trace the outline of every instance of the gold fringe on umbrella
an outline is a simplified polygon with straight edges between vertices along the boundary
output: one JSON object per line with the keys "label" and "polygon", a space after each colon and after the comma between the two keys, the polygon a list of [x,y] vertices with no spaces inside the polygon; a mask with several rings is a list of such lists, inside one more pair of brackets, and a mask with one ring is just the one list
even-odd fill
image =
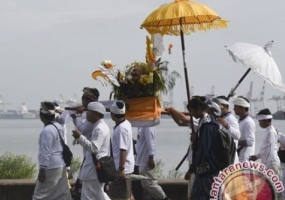
{"label": "gold fringe on umbrella", "polygon": [[[177,36],[180,35],[180,29],[182,30],[184,34],[188,35],[194,32],[199,31],[206,31],[210,29],[215,29],[226,28],[227,26],[228,21],[224,20],[218,18],[211,22],[197,22],[197,24],[193,23],[191,24],[187,24],[187,18],[183,18],[186,19],[181,21],[186,23],[182,23],[182,26],[180,26],[179,21],[181,20],[177,19],[169,20],[164,21],[154,22],[147,24],[142,24],[141,28],[145,28],[150,34],[154,34],[159,33],[163,35],[173,35]],[[168,25],[168,24],[172,24],[173,25]]]}

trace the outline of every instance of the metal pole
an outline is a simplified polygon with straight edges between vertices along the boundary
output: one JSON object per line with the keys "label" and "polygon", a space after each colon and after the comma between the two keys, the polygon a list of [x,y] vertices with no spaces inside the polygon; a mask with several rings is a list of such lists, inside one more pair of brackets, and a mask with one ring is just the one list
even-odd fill
{"label": "metal pole", "polygon": [[[189,102],[191,97],[190,94],[189,82],[188,78],[188,74],[186,64],[185,53],[185,49],[184,34],[182,30],[182,19],[180,19],[180,31],[181,41],[182,51],[183,63],[185,79],[186,85],[187,101]],[[195,134],[193,119],[193,117],[189,112],[190,118],[190,122],[192,133],[193,134]],[[178,165],[175,169],[177,171],[185,160],[186,160],[188,152],[187,153],[182,159]],[[191,148],[190,146],[189,148]]]}
{"label": "metal pole", "polygon": [[236,85],[233,89],[232,88],[229,94],[228,93],[228,98],[232,97],[234,94],[234,92],[243,80],[251,70],[250,67],[240,79]]}

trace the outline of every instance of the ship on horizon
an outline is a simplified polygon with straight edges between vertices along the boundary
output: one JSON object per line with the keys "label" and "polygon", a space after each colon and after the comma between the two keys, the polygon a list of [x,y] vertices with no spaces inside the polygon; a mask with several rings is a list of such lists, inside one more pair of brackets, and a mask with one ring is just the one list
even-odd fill
{"label": "ship on horizon", "polygon": [[[4,109],[0,111],[0,119],[36,119],[38,117],[38,113],[37,115],[36,111],[29,111],[25,103],[22,103],[19,108],[18,110],[9,110],[5,111]],[[2,101],[1,103],[3,103]]]}

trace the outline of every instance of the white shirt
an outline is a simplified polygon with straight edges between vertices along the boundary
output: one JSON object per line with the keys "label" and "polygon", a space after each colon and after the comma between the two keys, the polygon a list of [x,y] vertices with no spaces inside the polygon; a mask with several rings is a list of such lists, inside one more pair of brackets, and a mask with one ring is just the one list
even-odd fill
{"label": "white shirt", "polygon": [[67,144],[67,131],[66,124],[70,122],[71,120],[72,122],[72,119],[70,115],[73,113],[74,113],[74,111],[64,110],[63,111],[60,115],[56,113],[56,117],[55,117],[57,122],[63,126],[64,134],[64,136],[66,144]]}
{"label": "white shirt", "polygon": [[[58,132],[56,128],[52,125],[46,125],[42,130],[39,137],[38,144],[39,144],[38,161],[40,168],[51,169],[57,168],[65,166],[65,164],[62,155],[63,148],[61,144]],[[58,129],[60,132],[62,139],[63,137],[63,128],[60,124],[56,122],[52,122]]]}
{"label": "white shirt", "polygon": [[[88,121],[87,118],[87,113],[85,110],[80,117],[77,117],[73,120],[74,124],[79,131],[88,139],[90,139],[92,134],[93,126],[93,124]],[[86,151],[83,147],[83,156],[85,156]]]}
{"label": "white shirt", "polygon": [[135,162],[137,166],[141,166],[143,167],[148,166],[148,162],[149,158],[150,155],[155,156],[155,137],[156,133],[155,131],[155,127],[138,127],[137,140],[136,149],[136,153],[137,151]]}
{"label": "white shirt", "polygon": [[239,160],[240,162],[247,161],[249,160],[249,156],[254,155],[255,155],[255,122],[249,115],[244,118],[245,119],[239,120],[239,126],[241,137],[240,135],[240,140],[245,140],[247,145],[248,146],[243,147],[240,152],[239,155]]}
{"label": "white shirt", "polygon": [[[285,150],[285,134],[279,131],[277,134],[278,136],[278,141],[280,142],[280,146],[281,150]],[[285,172],[285,163],[280,162],[282,163],[280,164],[281,168],[283,171],[284,174]],[[285,185],[285,182],[282,184]]]}
{"label": "white shirt", "polygon": [[278,156],[277,152],[279,148],[278,141],[278,136],[275,128],[272,125],[266,128],[266,135],[260,147],[260,149],[259,154],[256,155],[258,159],[261,159],[261,162],[265,165],[267,169],[273,166],[274,165],[280,166],[280,160]]}
{"label": "white shirt", "polygon": [[[229,126],[229,128],[224,128],[222,125],[222,129],[227,132],[227,133],[231,135],[232,139],[233,138],[236,145],[236,148],[238,148],[238,141],[240,138],[240,133],[238,121],[236,117],[233,114],[229,113],[225,116],[224,115],[224,119]],[[237,152],[236,153],[234,163],[235,163],[239,162],[239,158]]]}
{"label": "white shirt", "polygon": [[118,169],[119,168],[120,156],[120,149],[126,150],[126,159],[124,172],[127,174],[132,173],[134,169],[134,160],[133,147],[132,132],[132,128],[130,123],[128,120],[124,120],[124,121],[114,127],[112,138],[112,150],[116,168]]}
{"label": "white shirt", "polygon": [[94,163],[92,157],[92,153],[94,153],[95,154],[97,159],[99,159],[102,157],[107,156],[109,155],[110,147],[110,130],[108,126],[103,119],[99,119],[93,126],[92,134],[90,138],[88,139],[83,135],[80,136],[78,140],[80,145],[85,149],[85,159],[82,167],[79,174],[79,178],[82,180],[90,180],[97,179],[97,174]]}

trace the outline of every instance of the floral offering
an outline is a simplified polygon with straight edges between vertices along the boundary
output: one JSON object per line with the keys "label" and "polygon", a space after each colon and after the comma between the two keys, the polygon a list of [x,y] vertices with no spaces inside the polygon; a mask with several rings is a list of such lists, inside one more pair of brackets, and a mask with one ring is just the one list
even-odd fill
{"label": "floral offering", "polygon": [[139,62],[135,61],[125,67],[124,71],[119,70],[114,66],[110,60],[106,60],[102,61],[98,69],[93,72],[92,76],[95,80],[99,80],[98,77],[103,78],[102,84],[106,86],[106,81],[113,86],[114,98],[123,100],[130,99],[140,98],[145,97],[152,97],[159,96],[161,92],[166,93],[174,87],[176,79],[180,78],[180,74],[175,71],[168,75],[168,67],[169,62],[165,61],[161,61],[161,58],[157,59],[156,56],[157,48],[153,46],[151,39],[147,36],[147,45],[146,62]]}

